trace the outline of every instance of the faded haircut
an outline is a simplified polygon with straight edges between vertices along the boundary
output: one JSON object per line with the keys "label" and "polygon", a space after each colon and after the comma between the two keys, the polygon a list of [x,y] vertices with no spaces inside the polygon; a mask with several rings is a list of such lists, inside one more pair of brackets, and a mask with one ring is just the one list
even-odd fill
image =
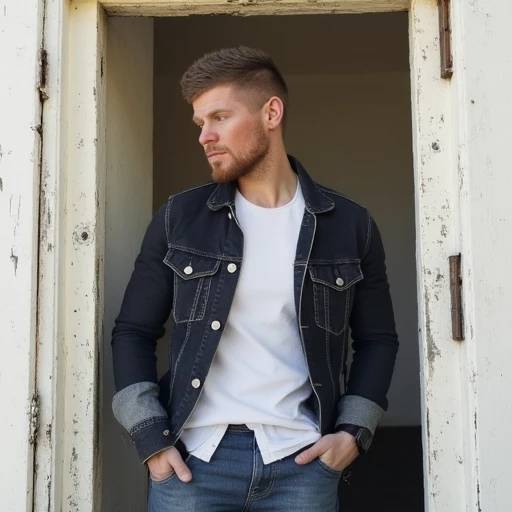
{"label": "faded haircut", "polygon": [[261,50],[240,46],[241,47],[223,49],[206,54],[194,62],[185,72],[181,80],[182,94],[187,102],[192,103],[197,96],[218,85],[224,85],[233,84],[255,104],[256,108],[260,108],[273,96],[279,97],[284,105],[283,124],[284,128],[288,105],[288,88],[282,75],[274,62],[268,54]]}

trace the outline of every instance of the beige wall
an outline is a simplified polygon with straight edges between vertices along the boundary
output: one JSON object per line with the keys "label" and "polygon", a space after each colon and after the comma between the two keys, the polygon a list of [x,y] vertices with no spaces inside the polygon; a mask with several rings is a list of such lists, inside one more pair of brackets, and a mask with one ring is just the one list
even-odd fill
{"label": "beige wall", "polygon": [[139,251],[142,238],[152,214],[152,155],[153,55],[153,19],[118,19],[110,18],[108,26],[107,139],[106,216],[104,290],[105,307],[104,320],[103,375],[102,383],[103,400],[101,430],[102,478],[102,511],[107,512],[138,512],[145,509],[146,497],[146,470],[140,463],[128,435],[113,417],[111,402],[115,392],[112,369],[111,334],[115,318],[119,311],[124,291],[132,271],[135,258]]}
{"label": "beige wall", "polygon": [[191,108],[180,97],[179,80],[181,73],[193,59],[214,48],[240,44],[262,47],[273,55],[283,71],[291,92],[291,105],[287,135],[287,149],[300,159],[316,180],[345,194],[368,207],[381,228],[387,252],[389,273],[401,346],[390,396],[390,408],[382,424],[405,425],[420,425],[419,377],[415,259],[414,204],[409,77],[407,59],[407,17],[403,14],[384,15],[260,18],[213,18],[157,20],[155,25],[154,208],[158,207],[169,194],[209,180],[208,167],[197,141],[198,130],[191,122]]}

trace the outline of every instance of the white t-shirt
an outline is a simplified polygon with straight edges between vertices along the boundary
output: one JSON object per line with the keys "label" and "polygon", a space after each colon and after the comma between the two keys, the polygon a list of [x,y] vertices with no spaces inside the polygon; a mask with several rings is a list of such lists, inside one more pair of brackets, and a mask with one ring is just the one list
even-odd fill
{"label": "white t-shirt", "polygon": [[228,424],[245,424],[253,430],[265,464],[281,459],[318,440],[320,436],[315,414],[304,405],[312,392],[299,332],[294,299],[294,265],[297,242],[305,206],[299,185],[294,198],[286,205],[276,208],[263,208],[250,203],[238,191],[235,200],[236,216],[244,235],[244,254],[232,307],[214,359],[195,409],[187,423],[181,437],[189,452],[208,463],[226,431]]}

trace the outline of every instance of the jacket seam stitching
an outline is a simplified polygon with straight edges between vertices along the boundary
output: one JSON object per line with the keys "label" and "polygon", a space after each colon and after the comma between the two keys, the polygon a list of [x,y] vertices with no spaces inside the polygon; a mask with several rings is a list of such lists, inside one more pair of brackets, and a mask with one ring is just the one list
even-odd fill
{"label": "jacket seam stitching", "polygon": [[335,191],[318,184],[315,182],[314,184],[316,185],[318,189],[327,194],[331,194],[337,196],[350,202],[364,209],[364,211],[368,209],[363,205],[344,195]]}
{"label": "jacket seam stitching", "polygon": [[169,243],[168,247],[171,249],[175,249],[182,250],[186,252],[215,259],[219,260],[228,261],[236,261],[241,262],[243,258],[236,256],[227,256],[223,254],[221,255],[208,253],[191,248],[189,248],[175,244]]}
{"label": "jacket seam stitching", "polygon": [[168,203],[166,209],[165,216],[165,220],[166,240],[168,246],[170,242],[170,233],[169,224],[170,212],[173,200],[172,196],[168,199]]}
{"label": "jacket seam stitching", "polygon": [[363,253],[363,258],[366,256],[369,250],[371,241],[372,231],[371,221],[371,217],[368,212],[368,214],[367,237],[366,244]]}
{"label": "jacket seam stitching", "polygon": [[158,416],[149,418],[142,421],[133,426],[129,431],[130,435],[133,437],[138,433],[146,428],[158,423],[164,423],[168,421],[168,418],[165,416]]}
{"label": "jacket seam stitching", "polygon": [[209,182],[202,184],[177,193],[170,196],[170,198],[174,198],[196,190],[210,186],[219,186],[214,182]]}

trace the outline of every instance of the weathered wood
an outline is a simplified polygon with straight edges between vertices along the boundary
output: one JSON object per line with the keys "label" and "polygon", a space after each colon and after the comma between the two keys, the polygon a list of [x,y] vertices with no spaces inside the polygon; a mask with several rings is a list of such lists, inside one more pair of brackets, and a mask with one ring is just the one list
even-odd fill
{"label": "weathered wood", "polygon": [[[61,429],[62,451],[54,450],[62,480],[61,509],[72,511],[97,511],[99,463],[97,447],[98,407],[98,364],[101,345],[101,314],[103,306],[103,236],[105,153],[105,95],[104,16],[95,1],[72,1],[68,22],[63,23],[70,38],[67,47],[69,59],[65,66],[65,91],[68,102],[63,110],[62,125],[65,129],[66,177],[58,186],[62,219],[60,249],[63,253],[62,268],[63,292],[55,304],[63,318],[62,342],[65,371],[57,387],[62,394]],[[454,228],[454,180],[450,171],[455,160],[451,119],[454,94],[449,85],[439,77],[439,26],[436,0],[415,0],[410,15],[414,157],[418,243],[418,285],[422,356],[422,390],[427,508],[431,512],[449,512],[466,510],[464,488],[465,471],[462,460],[459,346],[451,341],[449,285],[445,270],[447,255],[458,251],[458,235]],[[105,1],[101,3],[109,15],[152,16],[206,14],[292,14],[377,12],[407,10],[409,1],[348,0],[315,2],[308,1],[226,2]]]}
{"label": "weathered wood", "polygon": [[0,8],[0,263],[0,432],[3,462],[0,466],[0,508],[5,511],[32,510],[33,482],[33,453],[37,439],[38,421],[36,392],[35,388],[38,260],[37,255],[41,135],[41,104],[37,90],[40,79],[40,66],[43,14],[43,0],[28,0],[24,2],[3,2]]}
{"label": "weathered wood", "polygon": [[359,13],[404,11],[408,9],[411,0],[322,0],[318,1],[312,0],[200,0],[193,1],[179,0],[127,0],[123,1],[115,0],[105,0],[101,3],[108,14],[118,16],[185,16],[192,15],[225,14],[237,16],[262,15],[326,14],[341,13]]}
{"label": "weathered wood", "polygon": [[414,0],[410,12],[410,36],[414,164],[416,205],[418,294],[419,310],[422,410],[426,510],[430,512],[450,512],[475,509],[466,508],[463,427],[463,422],[460,390],[461,384],[460,357],[461,345],[452,341],[450,287],[447,259],[449,255],[459,252],[459,234],[456,228],[458,218],[456,181],[452,172],[457,155],[456,134],[452,129],[453,99],[452,83],[442,79],[439,72],[439,18],[437,0]]}
{"label": "weathered wood", "polygon": [[67,79],[66,88],[67,103],[64,112],[66,156],[65,162],[66,176],[61,205],[65,279],[61,309],[65,326],[64,335],[65,373],[60,385],[63,390],[63,422],[66,429],[61,433],[62,456],[58,462],[62,468],[62,497],[57,509],[72,512],[95,512],[100,510],[101,483],[98,468],[101,464],[99,449],[99,424],[101,407],[100,394],[100,357],[103,335],[104,186],[106,170],[106,93],[106,15],[95,1],[72,4],[69,10],[68,60],[65,65]]}

